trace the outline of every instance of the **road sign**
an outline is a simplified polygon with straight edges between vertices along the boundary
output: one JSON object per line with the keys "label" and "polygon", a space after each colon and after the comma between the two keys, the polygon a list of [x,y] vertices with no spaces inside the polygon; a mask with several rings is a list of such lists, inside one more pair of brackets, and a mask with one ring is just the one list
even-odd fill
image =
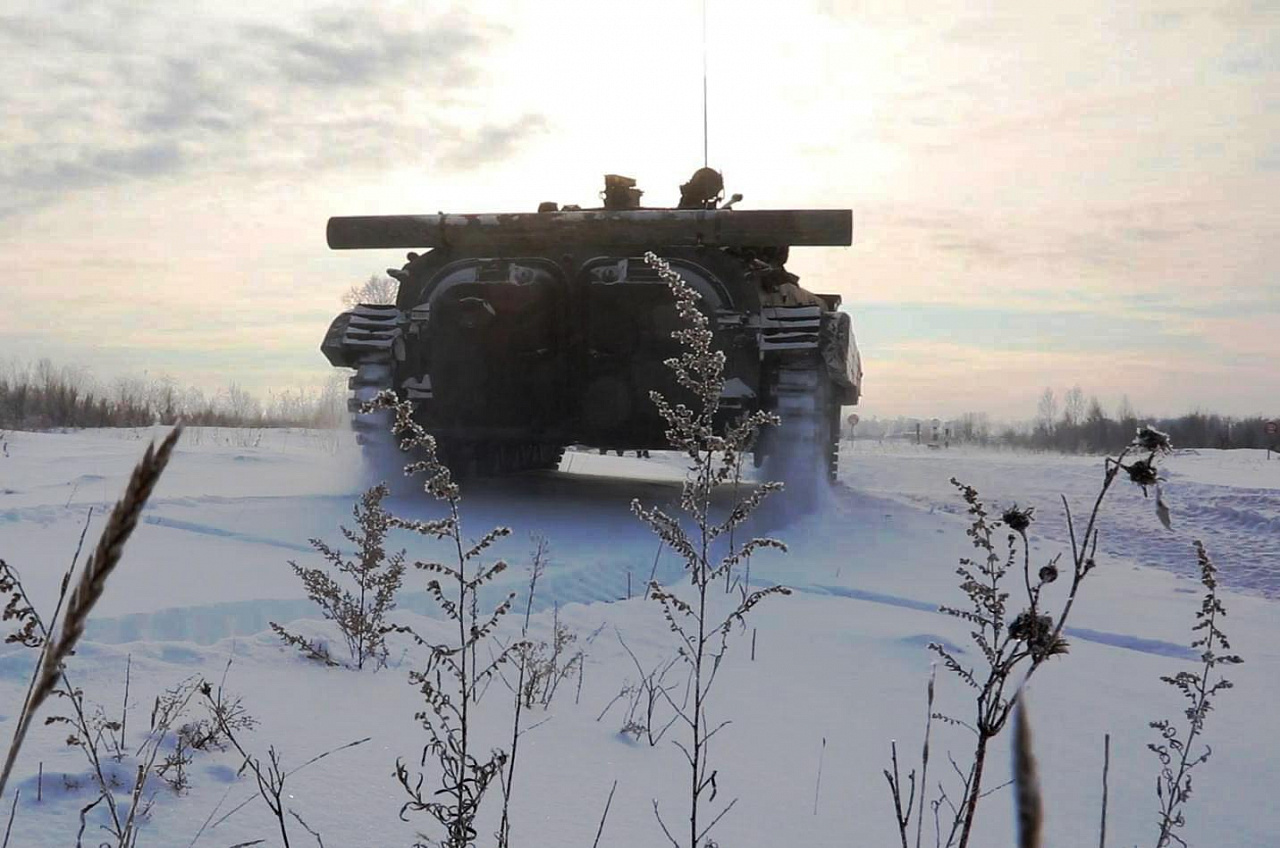
{"label": "road sign", "polygon": [[856,412],[848,416],[846,420],[850,426],[856,426],[860,419]]}
{"label": "road sign", "polygon": [[1275,436],[1280,429],[1280,425],[1276,421],[1272,420],[1265,423],[1265,433],[1270,436]]}

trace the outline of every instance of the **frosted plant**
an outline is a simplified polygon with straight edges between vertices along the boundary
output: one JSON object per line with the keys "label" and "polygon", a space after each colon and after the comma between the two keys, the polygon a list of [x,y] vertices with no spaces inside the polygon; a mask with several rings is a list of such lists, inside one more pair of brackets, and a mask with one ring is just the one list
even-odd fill
{"label": "frosted plant", "polygon": [[1174,842],[1182,846],[1188,844],[1175,832],[1186,824],[1181,807],[1190,799],[1192,788],[1191,771],[1211,758],[1212,750],[1206,745],[1201,753],[1193,753],[1193,745],[1201,734],[1215,696],[1234,685],[1219,672],[1216,680],[1210,680],[1219,665],[1235,665],[1244,662],[1240,656],[1228,653],[1231,649],[1225,633],[1221,630],[1219,619],[1226,616],[1226,610],[1217,594],[1216,568],[1201,542],[1197,539],[1194,543],[1205,592],[1193,631],[1204,631],[1204,635],[1192,642],[1192,648],[1202,648],[1200,673],[1183,671],[1171,676],[1162,676],[1161,680],[1177,689],[1189,702],[1184,713],[1188,723],[1185,738],[1180,735],[1177,727],[1167,720],[1154,721],[1149,725],[1160,733],[1161,741],[1147,745],[1158,757],[1161,767],[1157,783],[1157,793],[1160,803],[1157,848],[1164,848]]}
{"label": "frosted plant", "polygon": [[[408,635],[428,653],[424,668],[410,672],[410,681],[421,693],[427,707],[416,714],[427,736],[420,762],[434,761],[439,767],[438,787],[426,786],[428,774],[412,775],[402,759],[396,760],[395,777],[410,798],[401,806],[401,818],[412,812],[425,813],[445,831],[443,839],[419,833],[419,845],[464,848],[476,844],[476,819],[487,790],[508,761],[509,753],[495,748],[482,760],[474,736],[472,710],[489,680],[527,644],[522,641],[495,648],[493,636],[502,617],[509,612],[516,593],[511,593],[490,612],[480,613],[478,590],[508,568],[502,560],[485,567],[474,562],[496,541],[510,534],[509,528],[495,527],[473,544],[464,542],[460,510],[461,493],[449,470],[437,457],[435,439],[413,420],[413,405],[385,390],[363,410],[389,409],[395,412],[394,432],[401,437],[401,448],[422,457],[405,466],[405,475],[422,474],[424,490],[446,506],[448,512],[442,519],[412,520],[391,516],[389,525],[446,543],[451,552],[447,562],[415,561],[412,566],[433,576],[425,588],[447,619],[456,625],[456,639],[442,643],[431,642],[407,627],[397,625],[394,630]],[[477,648],[483,643],[490,645],[490,659],[481,668]]]}
{"label": "frosted plant", "polygon": [[[403,551],[388,555],[384,546],[393,518],[381,504],[390,491],[384,484],[366,490],[353,510],[357,531],[341,526],[341,534],[358,549],[356,558],[346,558],[341,551],[316,538],[310,540],[311,545],[322,555],[333,571],[354,583],[354,589],[345,587],[325,569],[303,567],[290,560],[290,565],[302,582],[309,598],[320,607],[325,619],[335,622],[345,640],[351,665],[362,670],[368,662],[377,669],[385,666],[388,654],[385,637],[393,628],[387,621],[387,614],[395,608],[395,596],[401,585],[405,568]],[[329,665],[338,665],[324,645],[290,633],[275,621],[270,626],[284,642],[297,648],[306,656]]]}
{"label": "frosted plant", "polygon": [[[773,538],[752,538],[740,547],[730,543],[725,554],[717,555],[717,539],[731,540],[733,531],[745,522],[768,495],[783,488],[777,483],[761,483],[731,505],[727,515],[714,515],[713,494],[719,485],[738,479],[741,456],[750,448],[760,427],[779,423],[777,416],[761,410],[724,425],[719,418],[720,397],[724,387],[725,353],[714,348],[714,336],[708,317],[698,306],[700,295],[666,262],[651,252],[644,257],[668,285],[685,326],[671,334],[683,346],[680,356],[666,360],[679,385],[693,395],[693,406],[675,402],[655,390],[649,394],[667,426],[665,433],[669,445],[688,456],[689,464],[679,503],[682,518],[633,500],[632,511],[684,560],[691,585],[689,592],[650,583],[649,596],[659,603],[671,631],[677,636],[678,656],[688,666],[693,705],[670,703],[688,735],[678,744],[689,765],[689,848],[712,844],[706,834],[736,802],[735,798],[717,812],[708,808],[716,793],[717,770],[711,767],[709,741],[727,722],[712,723],[708,713],[711,690],[735,624],[742,624],[747,613],[767,595],[790,593],[780,585],[749,592],[743,583],[736,601],[725,611],[711,596],[712,583],[729,576],[757,550],[786,547]],[[655,814],[670,843],[680,848],[654,801]]]}

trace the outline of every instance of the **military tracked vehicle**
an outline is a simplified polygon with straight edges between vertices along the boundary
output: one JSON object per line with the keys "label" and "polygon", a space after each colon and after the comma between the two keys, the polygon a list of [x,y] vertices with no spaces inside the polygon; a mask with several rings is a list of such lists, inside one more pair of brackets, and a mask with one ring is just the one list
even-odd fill
{"label": "military tracked vehicle", "polygon": [[458,475],[490,475],[557,467],[567,445],[631,452],[666,448],[665,426],[648,394],[654,389],[677,401],[687,396],[663,361],[680,352],[671,332],[682,326],[670,291],[642,256],[652,249],[701,294],[700,303],[727,358],[721,412],[725,420],[760,407],[780,414],[783,426],[762,434],[755,447],[755,462],[789,483],[836,476],[841,406],[859,402],[862,374],[851,323],[837,295],[808,293],[784,266],[791,246],[849,246],[852,226],[850,210],[740,210],[721,204],[723,183],[717,171],[703,168],[684,186],[677,208],[642,207],[634,179],[608,174],[601,207],[586,209],[546,202],[530,213],[335,217],[328,221],[327,244],[337,250],[411,248],[405,266],[387,271],[399,284],[395,304],[360,304],[333,320],[320,349],[334,367],[356,369],[349,381],[354,427],[369,459],[378,464],[396,455],[387,412],[360,413],[360,405],[385,388],[414,402],[418,421],[436,437],[441,458]]}

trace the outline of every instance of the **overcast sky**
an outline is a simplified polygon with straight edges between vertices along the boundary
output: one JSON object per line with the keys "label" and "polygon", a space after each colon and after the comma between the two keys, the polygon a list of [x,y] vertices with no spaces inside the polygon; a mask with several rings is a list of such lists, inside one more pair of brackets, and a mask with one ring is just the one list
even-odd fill
{"label": "overcast sky", "polygon": [[[1031,3],[828,0],[707,0],[710,160],[747,207],[853,208],[853,247],[795,249],[791,265],[809,288],[843,294],[865,359],[865,415],[953,415],[970,409],[1030,418],[1042,387],[1079,385],[1111,409],[1124,392],[1141,412],[1178,414],[1196,407],[1237,414],[1280,413],[1280,1]],[[233,380],[254,391],[321,384],[331,371],[317,347],[348,286],[403,259],[399,252],[329,252],[324,223],[333,214],[534,210],[540,200],[593,204],[606,171],[638,177],[647,204],[675,204],[678,184],[702,163],[701,0],[498,0],[460,4],[274,3],[6,0],[0,8],[0,356],[89,366],[97,377],[166,374],[211,392]]]}

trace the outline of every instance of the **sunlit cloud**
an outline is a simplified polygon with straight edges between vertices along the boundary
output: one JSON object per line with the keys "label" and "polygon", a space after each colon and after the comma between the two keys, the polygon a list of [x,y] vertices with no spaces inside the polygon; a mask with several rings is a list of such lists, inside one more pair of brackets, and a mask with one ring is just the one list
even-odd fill
{"label": "sunlit cloud", "polygon": [[11,189],[0,202],[0,215],[54,202],[72,192],[128,181],[213,173],[240,177],[287,172],[312,173],[341,167],[364,170],[438,160],[456,169],[512,153],[518,139],[541,131],[542,119],[535,111],[464,119],[456,111],[476,105],[472,92],[483,78],[481,58],[509,35],[504,27],[474,15],[454,11],[429,18],[358,6],[303,13],[287,23],[264,23],[210,16],[193,4],[108,0],[93,6],[39,2],[0,18],[0,50],[25,60],[13,64],[0,100],[8,132],[0,152],[0,182]]}
{"label": "sunlit cloud", "polygon": [[316,347],[347,286],[404,259],[398,251],[328,252],[322,237],[329,214],[533,210],[541,200],[594,204],[603,172],[635,175],[653,205],[674,203],[677,185],[702,163],[702,55],[708,55],[708,157],[748,208],[853,208],[854,247],[795,249],[790,265],[808,287],[843,295],[863,346],[869,414],[944,414],[971,409],[1030,415],[1040,388],[1078,384],[1111,400],[1127,392],[1140,408],[1177,413],[1196,405],[1253,414],[1280,398],[1280,370],[1263,365],[1277,335],[1280,162],[1280,7],[1242,0],[995,4],[813,0],[781,8],[765,0],[709,0],[705,43],[699,3],[481,0],[443,13],[402,2],[313,4],[292,0],[254,6],[105,0],[99,4],[14,0],[0,12],[0,255],[5,260],[0,338],[8,349],[118,372],[163,371],[215,388],[233,378],[257,390],[321,383],[331,373]]}

